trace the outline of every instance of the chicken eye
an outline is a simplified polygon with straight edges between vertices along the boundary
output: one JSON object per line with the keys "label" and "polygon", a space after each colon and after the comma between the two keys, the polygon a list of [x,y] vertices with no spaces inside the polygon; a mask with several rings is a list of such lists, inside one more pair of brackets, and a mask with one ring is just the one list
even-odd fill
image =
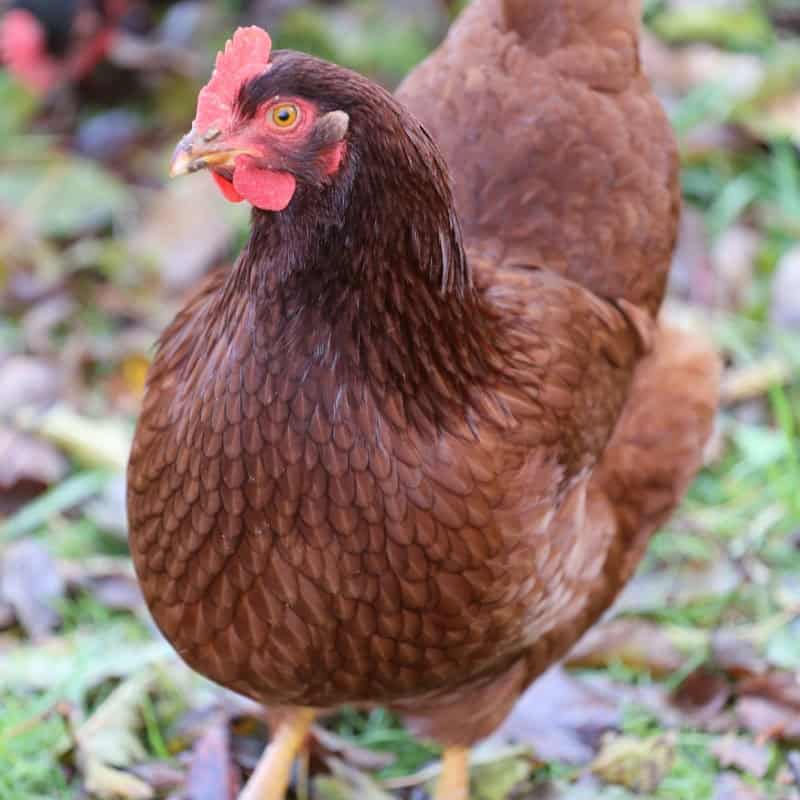
{"label": "chicken eye", "polygon": [[299,109],[295,104],[279,104],[273,108],[271,112],[271,120],[276,126],[282,129],[287,129],[296,125],[299,119],[300,113]]}

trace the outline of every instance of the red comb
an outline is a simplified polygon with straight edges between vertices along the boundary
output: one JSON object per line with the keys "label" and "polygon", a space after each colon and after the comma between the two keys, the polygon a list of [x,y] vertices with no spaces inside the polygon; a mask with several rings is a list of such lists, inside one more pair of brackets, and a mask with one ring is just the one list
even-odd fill
{"label": "red comb", "polygon": [[215,69],[209,82],[199,93],[195,127],[200,130],[206,130],[212,127],[222,127],[230,117],[233,105],[242,83],[263,73],[267,67],[271,51],[271,39],[267,31],[255,26],[238,29],[227,43],[224,50],[217,55]]}
{"label": "red comb", "polygon": [[0,58],[14,75],[36,93],[46,91],[58,80],[58,67],[47,55],[45,47],[45,33],[34,15],[24,9],[11,9],[0,20]]}

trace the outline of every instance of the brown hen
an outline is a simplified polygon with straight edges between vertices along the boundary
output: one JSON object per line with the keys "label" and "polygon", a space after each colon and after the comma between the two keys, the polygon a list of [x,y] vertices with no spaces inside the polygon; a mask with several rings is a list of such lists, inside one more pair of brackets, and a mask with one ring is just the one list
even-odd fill
{"label": "brown hen", "polygon": [[269,37],[257,28],[238,31],[200,97],[195,125],[175,154],[174,175],[209,168],[227,198],[254,205],[251,238],[231,271],[213,274],[165,332],[151,373],[130,464],[128,501],[133,558],[154,618],[187,663],[219,683],[279,709],[283,720],[244,797],[278,800],[285,792],[293,759],[314,716],[345,703],[390,705],[447,748],[437,798],[467,797],[467,748],[496,727],[528,684],[565,652],[612,601],[638,563],[650,535],[674,508],[697,468],[716,406],[718,364],[706,344],[655,324],[675,234],[678,203],[674,146],[666,123],[638,70],[635,19],[627,3],[478,1],[436,55],[407,81],[399,95],[425,118],[448,158],[457,191],[453,200],[445,158],[418,120],[396,99],[360,75],[302,54],[270,51]]}

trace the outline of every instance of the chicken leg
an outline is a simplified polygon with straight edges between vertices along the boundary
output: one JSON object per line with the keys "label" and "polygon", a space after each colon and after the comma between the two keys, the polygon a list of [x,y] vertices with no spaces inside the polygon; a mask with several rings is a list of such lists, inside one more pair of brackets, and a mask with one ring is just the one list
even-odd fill
{"label": "chicken leg", "polygon": [[313,709],[297,708],[283,718],[276,728],[273,738],[264,753],[250,779],[239,796],[239,800],[284,800],[290,779],[292,764],[303,744],[317,713]]}
{"label": "chicken leg", "polygon": [[442,772],[436,788],[435,800],[469,800],[469,749],[464,747],[450,747],[445,750],[442,761]]}

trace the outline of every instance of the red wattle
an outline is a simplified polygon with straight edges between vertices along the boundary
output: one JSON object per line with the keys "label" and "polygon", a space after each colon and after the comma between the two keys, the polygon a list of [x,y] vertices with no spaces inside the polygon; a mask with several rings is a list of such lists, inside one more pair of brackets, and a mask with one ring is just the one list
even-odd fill
{"label": "red wattle", "polygon": [[296,179],[290,173],[259,168],[255,163],[253,159],[247,156],[241,156],[236,159],[233,184],[236,192],[258,209],[277,212],[282,211],[289,205],[296,189]]}
{"label": "red wattle", "polygon": [[244,199],[241,194],[237,191],[232,182],[217,173],[212,171],[212,176],[223,195],[228,201],[235,203],[242,202]]}

